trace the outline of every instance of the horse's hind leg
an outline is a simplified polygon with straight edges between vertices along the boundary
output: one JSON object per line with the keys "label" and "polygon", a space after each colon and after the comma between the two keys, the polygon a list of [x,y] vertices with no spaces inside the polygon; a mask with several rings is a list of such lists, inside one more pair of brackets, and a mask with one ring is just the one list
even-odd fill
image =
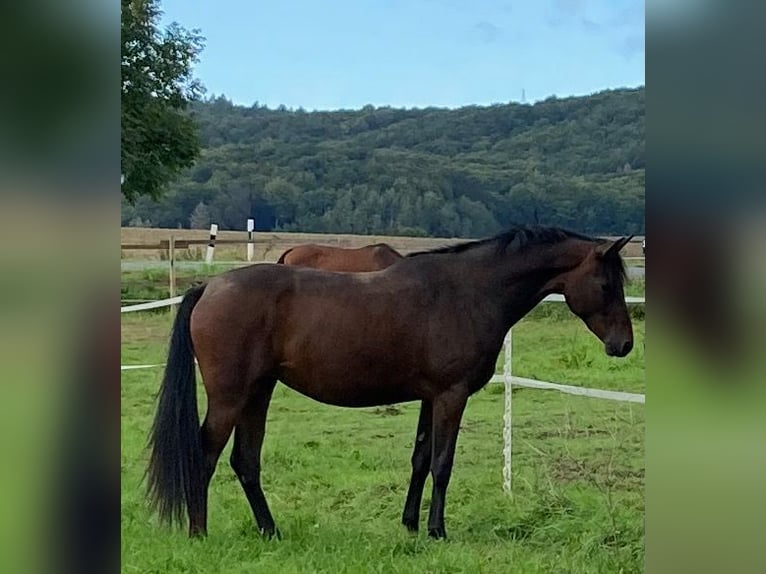
{"label": "horse's hind leg", "polygon": [[431,402],[422,401],[413,453],[411,458],[412,468],[412,474],[402,517],[402,523],[411,531],[417,531],[419,527],[420,508],[424,486],[431,466],[432,446],[431,436],[432,418]]}
{"label": "horse's hind leg", "polygon": [[202,492],[196,504],[188,508],[189,520],[189,535],[193,537],[207,535],[207,520],[208,490],[210,482],[215,470],[218,459],[230,436],[239,411],[236,405],[221,401],[209,395],[207,413],[201,428],[201,438],[204,460]]}
{"label": "horse's hind leg", "polygon": [[265,433],[266,417],[268,408],[276,380],[271,378],[263,378],[256,381],[253,391],[239,417],[235,428],[234,445],[230,461],[232,467],[237,475],[249,502],[259,529],[264,536],[270,537],[277,533],[273,519],[260,483],[260,468],[261,450]]}

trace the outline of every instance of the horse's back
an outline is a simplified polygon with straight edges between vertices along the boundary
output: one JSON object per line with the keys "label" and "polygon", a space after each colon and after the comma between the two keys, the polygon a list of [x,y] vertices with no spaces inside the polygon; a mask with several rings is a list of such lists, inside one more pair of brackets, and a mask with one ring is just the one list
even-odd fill
{"label": "horse's back", "polygon": [[313,267],[317,259],[322,253],[322,246],[315,244],[304,244],[289,249],[283,253],[277,262],[281,264],[292,266],[306,266]]}
{"label": "horse's back", "polygon": [[381,243],[357,248],[346,248],[313,244],[306,244],[298,246],[287,251],[280,257],[279,262],[288,265],[342,272],[371,272],[387,268],[402,257],[398,252],[386,244]]}

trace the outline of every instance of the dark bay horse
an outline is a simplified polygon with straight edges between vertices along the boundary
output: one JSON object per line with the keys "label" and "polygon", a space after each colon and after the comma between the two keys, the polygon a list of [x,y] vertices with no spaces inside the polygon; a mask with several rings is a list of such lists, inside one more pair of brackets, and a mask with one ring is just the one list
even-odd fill
{"label": "dark bay horse", "polygon": [[312,244],[302,245],[289,249],[281,255],[277,263],[296,266],[309,267],[331,271],[346,272],[368,272],[381,270],[386,268],[403,258],[401,254],[385,243],[380,243],[352,249]]}
{"label": "dark bay horse", "polygon": [[[258,527],[264,535],[274,535],[276,527],[260,484],[260,457],[269,403],[277,380],[320,402],[347,407],[363,407],[418,400],[421,404],[412,458],[412,472],[401,522],[410,530],[418,530],[422,494],[429,470],[433,481],[427,532],[433,537],[445,537],[444,509],[460,422],[468,398],[490,380],[507,331],[549,293],[562,293],[571,309],[603,343],[607,356],[627,356],[633,345],[633,332],[622,290],[626,272],[619,251],[630,240],[602,241],[555,228],[516,228],[495,237],[411,255],[382,271],[367,273],[339,273],[273,264],[258,264],[226,272],[187,292],[175,317],[168,359],[150,439],[152,449],[148,471],[149,495],[162,520],[174,524],[188,514],[190,536],[207,533],[207,492],[218,459],[233,430],[234,445],[230,461],[251,506]],[[200,429],[196,400],[195,355],[202,373],[208,400],[207,414]]]}

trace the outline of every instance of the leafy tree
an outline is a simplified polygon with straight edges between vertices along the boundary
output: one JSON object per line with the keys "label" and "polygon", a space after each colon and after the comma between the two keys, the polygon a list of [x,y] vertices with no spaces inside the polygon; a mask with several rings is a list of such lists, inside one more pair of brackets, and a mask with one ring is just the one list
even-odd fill
{"label": "leafy tree", "polygon": [[169,182],[173,181],[184,169],[191,166],[200,149],[195,122],[185,111],[189,102],[198,98],[202,91],[201,84],[192,76],[192,68],[204,44],[198,30],[189,32],[173,22],[164,32],[157,27],[160,11],[157,0],[122,0],[121,5],[121,171],[125,178],[121,188],[123,195],[131,202],[141,195],[158,198]]}

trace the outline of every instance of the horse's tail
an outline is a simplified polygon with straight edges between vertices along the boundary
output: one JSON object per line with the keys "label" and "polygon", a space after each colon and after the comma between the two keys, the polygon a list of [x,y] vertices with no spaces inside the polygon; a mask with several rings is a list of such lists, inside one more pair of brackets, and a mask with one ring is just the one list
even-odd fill
{"label": "horse's tail", "polygon": [[287,255],[293,251],[293,248],[290,248],[283,253],[277,261],[278,264],[285,264],[285,260]]}
{"label": "horse's tail", "polygon": [[192,311],[204,292],[205,284],[188,290],[178,309],[173,326],[167,363],[159,395],[159,401],[149,440],[151,452],[148,468],[148,496],[152,507],[163,523],[183,525],[185,509],[196,511],[204,502],[204,458],[201,440],[199,417],[197,409],[195,363],[190,331],[190,318]]}

